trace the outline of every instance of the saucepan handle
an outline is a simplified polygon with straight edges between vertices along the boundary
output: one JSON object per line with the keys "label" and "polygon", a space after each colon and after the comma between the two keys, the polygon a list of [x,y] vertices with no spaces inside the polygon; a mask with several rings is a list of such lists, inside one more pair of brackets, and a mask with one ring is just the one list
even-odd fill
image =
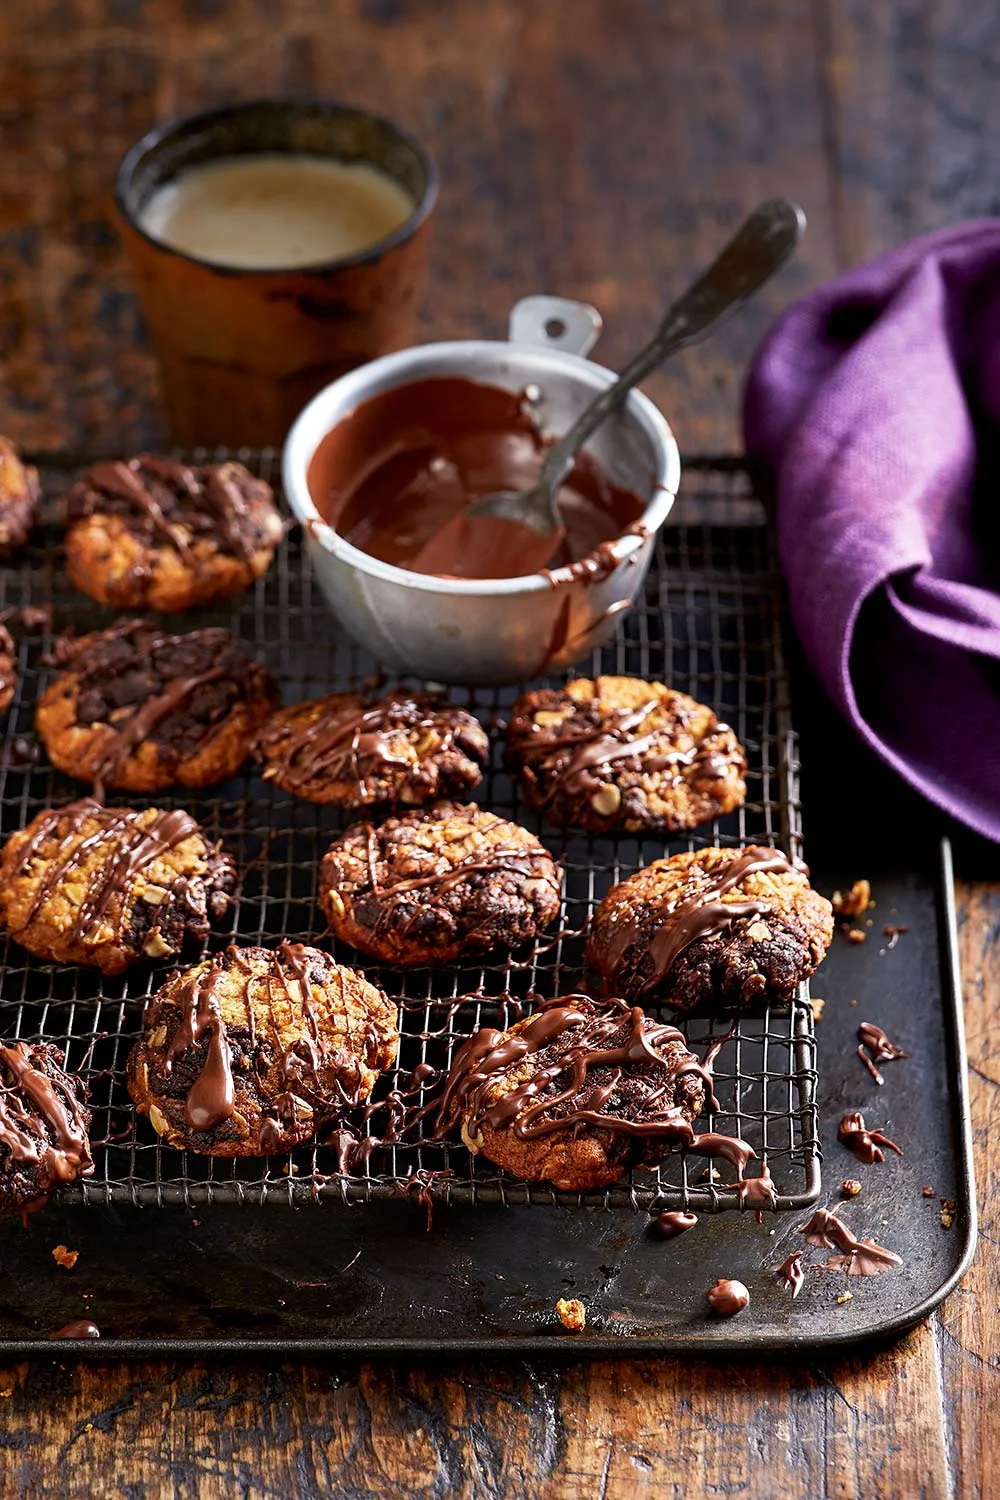
{"label": "saucepan handle", "polygon": [[585,357],[600,335],[603,324],[601,314],[591,305],[565,298],[543,295],[534,295],[522,299],[515,304],[510,313],[508,336],[511,343],[555,350]]}

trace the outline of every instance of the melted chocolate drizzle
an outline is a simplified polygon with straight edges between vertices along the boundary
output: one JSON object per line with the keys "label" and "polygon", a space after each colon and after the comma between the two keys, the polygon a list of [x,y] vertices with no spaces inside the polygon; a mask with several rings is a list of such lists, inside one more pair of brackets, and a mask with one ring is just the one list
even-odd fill
{"label": "melted chocolate drizzle", "polygon": [[838,1128],[838,1140],[850,1150],[858,1160],[866,1164],[880,1163],[885,1160],[883,1146],[901,1156],[904,1154],[900,1147],[879,1130],[870,1130],[866,1127],[863,1115],[859,1112],[848,1112],[843,1115]]}
{"label": "melted chocolate drizzle", "polygon": [[49,1335],[49,1338],[61,1340],[85,1339],[89,1340],[101,1338],[100,1330],[94,1322],[86,1319],[78,1319],[68,1323]]}
{"label": "melted chocolate drizzle", "polygon": [[737,1185],[741,1204],[745,1204],[753,1207],[757,1224],[762,1223],[762,1209],[767,1208],[773,1211],[777,1205],[777,1192],[766,1161],[761,1163],[759,1175],[755,1178],[740,1177]]}
{"label": "melted chocolate drizzle", "polygon": [[[229,630],[210,628],[181,635],[165,634],[141,620],[129,618],[104,631],[78,639],[64,637],[55,645],[54,662],[76,678],[76,714],[79,724],[98,724],[109,732],[105,746],[94,763],[92,772],[97,783],[113,780],[137,745],[151,737],[177,750],[178,755],[193,755],[237,702],[248,697],[251,677],[262,672],[237,646]],[[214,684],[221,685],[209,695],[200,691]]]}
{"label": "melted chocolate drizzle", "polygon": [[[271,956],[271,965],[263,979],[268,995],[267,1013],[271,1026],[270,1044],[280,1056],[279,1072],[285,1089],[274,1100],[279,1118],[265,1116],[260,1126],[260,1146],[265,1155],[284,1149],[288,1136],[283,1121],[294,1123],[297,1109],[313,1109],[299,1097],[301,1091],[337,1089],[339,1105],[355,1105],[362,1078],[360,1062],[339,1049],[334,1070],[329,1067],[332,1060],[315,1007],[306,951],[303,945],[283,941]],[[251,1049],[257,1046],[256,1021],[249,986],[258,975],[239,949],[232,945],[206,967],[192,972],[181,1020],[167,1050],[164,1069],[169,1075],[176,1061],[196,1048],[207,1034],[208,1044],[202,1065],[185,1098],[185,1118],[192,1129],[201,1132],[216,1128],[233,1114],[235,1103],[232,1045],[218,995],[224,974],[234,967],[243,971],[242,993],[246,1028]],[[278,985],[291,1005],[301,1005],[309,1033],[284,1046],[274,1016],[275,990]],[[380,1045],[371,1024],[359,1040],[367,1062],[372,1063]],[[344,978],[331,962],[328,977],[337,976],[343,997]]]}
{"label": "melted chocolate drizzle", "polygon": [[402,753],[390,737],[391,731],[404,731],[408,737],[432,728],[440,734],[436,754],[447,752],[461,733],[481,728],[472,716],[428,697],[413,697],[403,694],[388,695],[373,703],[353,699],[350,695],[334,694],[314,706],[320,711],[295,722],[287,712],[279,714],[258,736],[257,750],[269,759],[280,782],[295,794],[307,796],[323,787],[326,781],[348,778],[357,784],[365,801],[375,800],[369,777],[382,766],[414,766],[413,756]]}
{"label": "melted chocolate drizzle", "polygon": [[92,466],[71,490],[67,500],[70,523],[104,510],[122,515],[139,533],[166,543],[190,566],[195,562],[191,544],[198,537],[214,534],[220,549],[250,563],[258,547],[276,545],[282,526],[271,505],[271,487],[254,477],[240,464],[230,463],[195,466],[144,453],[127,461],[102,462]]}
{"label": "melted chocolate drizzle", "polygon": [[[560,793],[588,793],[601,786],[601,778],[596,772],[616,761],[643,756],[669,735],[669,727],[662,726],[645,734],[635,735],[651,712],[658,708],[670,707],[669,701],[654,697],[632,709],[622,709],[610,716],[592,723],[579,723],[562,735],[548,737],[533,720],[528,722],[513,748],[526,755],[529,764],[537,762],[552,782],[544,801],[549,804]],[[645,759],[644,769],[655,773],[673,768],[677,782],[694,767],[695,775],[706,773],[715,779],[727,773],[729,761],[718,755],[715,737],[729,728],[717,723],[705,738],[684,750],[664,750]],[[680,726],[685,716],[681,710],[672,710]],[[537,751],[532,750],[532,737],[538,738]],[[575,708],[588,708],[586,703]]]}
{"label": "melted chocolate drizzle", "polygon": [[[518,1031],[503,1032],[490,1027],[480,1028],[456,1054],[437,1111],[434,1138],[440,1139],[466,1117],[473,1136],[486,1125],[495,1130],[511,1129],[522,1141],[586,1126],[669,1145],[677,1144],[694,1153],[728,1158],[740,1176],[754,1153],[746,1142],[714,1132],[696,1133],[678,1100],[678,1085],[686,1075],[701,1079],[709,1108],[717,1109],[710,1068],[689,1051],[683,1033],[673,1026],[650,1020],[639,1007],[616,1000],[599,1003],[582,994],[549,1002]],[[607,1110],[624,1076],[650,1063],[666,1075],[652,1074],[650,1092],[625,1115]],[[526,1080],[490,1102],[488,1094],[499,1075],[537,1052],[544,1058]],[[547,1050],[568,1036],[569,1044],[546,1057]],[[607,1079],[592,1079],[591,1071],[609,1069]],[[618,1040],[624,1024],[627,1028],[624,1040]]]}
{"label": "melted chocolate drizzle", "polygon": [[799,1249],[791,1252],[777,1269],[775,1275],[781,1278],[785,1289],[791,1290],[793,1299],[798,1297],[804,1283],[805,1273],[802,1263],[803,1252]]}
{"label": "melted chocolate drizzle", "polygon": [[[22,877],[50,836],[57,833],[61,848],[50,857],[39,879],[22,927],[29,927],[59,883],[71,872],[80,869],[92,852],[102,847],[105,857],[90,875],[72,927],[72,941],[80,941],[94,933],[115,895],[124,896],[138,875],[166,852],[199,832],[197,823],[184,810],[159,811],[145,826],[139,822],[140,815],[128,809],[107,809],[91,798],[84,798],[61,809],[49,809],[36,818],[33,832],[23,845],[11,879]],[[97,829],[75,843],[75,837],[89,821],[97,822]]]}
{"label": "melted chocolate drizzle", "polygon": [[456,864],[421,876],[404,876],[386,883],[380,881],[377,874],[378,849],[376,827],[367,822],[364,826],[367,843],[367,862],[373,894],[402,896],[419,889],[436,889],[442,891],[476,873],[491,873],[504,869],[511,869],[526,876],[532,873],[532,864],[545,850],[521,844],[506,845],[499,843],[488,845],[485,858],[479,852],[468,855]]}
{"label": "melted chocolate drizzle", "polygon": [[[697,1137],[675,1098],[677,1085],[686,1074],[698,1076],[711,1096],[711,1074],[688,1049],[683,1033],[674,1027],[649,1020],[638,1006],[629,1007],[618,1001],[600,1008],[586,996],[572,996],[545,1006],[518,1031],[502,1032],[490,1027],[480,1029],[456,1054],[439,1107],[437,1131],[444,1135],[467,1113],[470,1132],[477,1135],[484,1124],[497,1131],[508,1127],[523,1141],[584,1124],[622,1134],[653,1137],[692,1146]],[[667,1076],[642,1103],[643,1120],[607,1113],[604,1107],[614,1094],[625,1070],[648,1062],[664,1067]],[[571,1032],[571,1045],[534,1070],[528,1079],[489,1103],[485,1097],[496,1076],[519,1063],[522,1058],[544,1051]],[[592,1085],[588,1074],[599,1066],[613,1070],[609,1081]],[[624,1043],[613,1041],[625,1020],[629,1031]]]}
{"label": "melted chocolate drizzle", "polygon": [[[720,899],[752,873],[789,873],[795,868],[781,851],[751,845],[733,853],[732,859],[711,872],[692,864],[688,875],[700,877],[700,886],[692,895],[667,907],[646,951],[652,960],[652,971],[643,978],[641,992],[645,993],[664,983],[680,954],[698,939],[723,933],[738,919],[769,913],[772,904],[766,899],[728,902]],[[613,976],[628,951],[641,936],[639,925],[622,914],[603,954],[591,947],[588,954],[606,976]]]}
{"label": "melted chocolate drizzle", "polygon": [[907,1058],[905,1051],[890,1041],[883,1029],[874,1023],[862,1022],[858,1028],[859,1045],[857,1050],[859,1057],[878,1086],[884,1085],[884,1079],[875,1064]]}
{"label": "melted chocolate drizzle", "polygon": [[[93,1165],[87,1131],[88,1117],[78,1097],[79,1084],[48,1058],[49,1072],[34,1066],[32,1050],[25,1042],[15,1042],[0,1046],[0,1061],[12,1079],[11,1087],[0,1088],[0,1141],[13,1161],[28,1164],[44,1163],[48,1175],[56,1182],[70,1182],[92,1173]],[[48,1131],[39,1128],[41,1120]]]}

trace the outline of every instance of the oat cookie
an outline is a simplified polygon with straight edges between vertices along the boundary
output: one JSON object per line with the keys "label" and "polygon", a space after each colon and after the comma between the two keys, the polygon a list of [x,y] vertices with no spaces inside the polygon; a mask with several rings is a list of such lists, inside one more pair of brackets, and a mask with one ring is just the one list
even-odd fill
{"label": "oat cookie", "polygon": [[0,1210],[19,1211],[43,1204],[51,1189],[89,1175],[94,1171],[88,1132],[92,1117],[84,1102],[88,1093],[81,1079],[64,1071],[60,1051],[50,1044],[14,1041],[0,1044]]}
{"label": "oat cookie", "polygon": [[600,1188],[615,1182],[634,1165],[658,1163],[672,1145],[693,1140],[692,1126],[710,1092],[710,1075],[676,1028],[656,1021],[618,999],[602,1003],[578,994],[553,1002],[504,1031],[483,1027],[456,1055],[443,1092],[438,1128],[442,1133],[458,1125],[466,1146],[523,1179],[550,1182],[558,1188],[573,1191]]}
{"label": "oat cookie", "polygon": [[279,700],[271,674],[245,654],[226,629],[212,628],[173,637],[140,620],[131,619],[78,639],[62,638],[56,644],[54,660],[61,669],[43,694],[37,709],[37,728],[53,764],[67,774],[103,787],[118,787],[137,792],[155,792],[176,784],[201,788],[226,779],[237,771],[248,754],[251,738]]}
{"label": "oat cookie", "polygon": [[138,1109],[171,1146],[216,1156],[258,1156],[286,1150],[312,1137],[344,1107],[366,1101],[379,1074],[394,1062],[399,1042],[396,1007],[358,972],[338,964],[318,949],[285,942],[273,951],[258,947],[234,947],[168,979],[146,1010],[143,1036],[128,1057],[128,1090]]}
{"label": "oat cookie", "polygon": [[0,715],[5,714],[9,708],[16,693],[19,679],[17,660],[17,647],[7,627],[0,622]]}
{"label": "oat cookie", "polygon": [[383,962],[401,965],[441,965],[524,943],[556,916],[560,906],[561,876],[551,855],[530,832],[476,806],[450,802],[388,820],[378,827],[366,822],[354,825],[330,846],[320,869],[320,904],[336,937]]}
{"label": "oat cookie", "polygon": [[683,1011],[715,1003],[743,1009],[789,998],[821,961],[833,936],[831,904],[811,888],[806,874],[793,866],[780,851],[757,846],[740,849],[708,848],[656,861],[612,888],[594,915],[586,956],[611,993],[635,1000],[652,995]]}
{"label": "oat cookie", "polygon": [[570,681],[563,689],[537,689],[519,698],[512,712],[507,739],[507,761],[518,770],[527,801],[553,822],[593,831],[666,832],[692,827],[740,807],[745,799],[746,755],[729,726],[721,725],[710,708],[661,684],[630,677],[608,676]]}
{"label": "oat cookie", "polygon": [[0,436],[0,557],[8,557],[25,544],[35,523],[39,497],[38,477],[35,469],[22,463],[15,445],[8,439]]}
{"label": "oat cookie", "polygon": [[72,487],[68,498],[67,567],[72,583],[100,603],[121,608],[147,608],[171,612],[232,597],[265,572],[283,535],[283,525],[274,504],[272,488],[236,462],[193,466],[145,453],[131,460],[98,463]]}
{"label": "oat cookie", "polygon": [[264,767],[264,777],[288,792],[318,804],[332,804],[350,811],[374,804],[421,805],[435,800],[468,794],[478,786],[491,749],[488,736],[476,717],[441,698],[397,691],[375,699],[359,693],[344,692],[290,706],[275,713],[259,735],[256,748]]}
{"label": "oat cookie", "polygon": [[22,831],[10,836],[0,855],[0,918],[16,941],[41,959],[94,966],[109,975],[120,973],[139,957],[161,958],[175,956],[187,941],[205,941],[211,924],[220,920],[230,907],[237,875],[232,859],[209,844],[193,817],[180,810],[106,808],[88,798],[60,808],[44,810]]}

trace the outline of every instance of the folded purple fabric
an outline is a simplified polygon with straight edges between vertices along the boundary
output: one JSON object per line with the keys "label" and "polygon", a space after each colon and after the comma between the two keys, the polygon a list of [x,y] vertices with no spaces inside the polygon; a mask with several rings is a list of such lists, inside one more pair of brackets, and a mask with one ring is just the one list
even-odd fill
{"label": "folded purple fabric", "polygon": [[1000,841],[1000,236],[1000,218],[970,222],[928,235],[843,276],[793,306],[777,323],[754,358],[747,385],[744,415],[747,452],[767,462],[776,476],[779,546],[795,625],[809,659],[830,695],[869,745],[926,797],[991,839]]}

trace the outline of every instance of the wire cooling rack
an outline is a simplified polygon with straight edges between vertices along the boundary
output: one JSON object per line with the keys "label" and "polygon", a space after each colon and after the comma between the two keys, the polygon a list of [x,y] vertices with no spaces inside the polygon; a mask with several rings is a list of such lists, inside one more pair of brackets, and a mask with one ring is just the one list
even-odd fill
{"label": "wire cooling rack", "polygon": [[[610,885],[667,851],[758,841],[801,855],[798,769],[780,632],[780,588],[762,512],[743,469],[728,462],[687,471],[684,492],[660,536],[644,595],[610,643],[579,664],[578,674],[625,673],[660,679],[710,704],[736,731],[749,756],[748,797],[743,809],[682,839],[606,839],[550,827],[523,804],[503,765],[499,738],[478,801],[536,831],[566,870],[561,921],[529,948],[486,964],[404,974],[359,961],[399,1006],[402,1037],[398,1067],[382,1077],[367,1109],[346,1112],[344,1124],[358,1135],[384,1136],[389,1091],[404,1088],[417,1063],[429,1062],[439,1074],[406,1099],[413,1106],[431,1101],[456,1047],[480,1024],[509,1025],[537,998],[572,992],[583,980],[583,928]],[[637,1171],[606,1191],[571,1195],[514,1179],[455,1143],[430,1143],[416,1126],[347,1175],[338,1175],[335,1150],[318,1142],[269,1159],[213,1159],[171,1149],[132,1108],[124,1082],[125,1058],[141,1030],[144,1004],[163,981],[167,968],[143,963],[115,980],[88,970],[39,962],[4,937],[0,951],[0,1035],[54,1042],[90,1084],[95,1174],[58,1191],[60,1202],[160,1204],[291,1203],[331,1197],[354,1203],[425,1191],[446,1202],[598,1204],[641,1208],[745,1206],[721,1169],[677,1150],[658,1169]],[[273,946],[281,939],[327,944],[315,897],[318,861],[346,820],[333,810],[299,802],[250,770],[209,792],[157,795],[159,806],[186,806],[235,858],[243,876],[242,896],[228,932],[212,937],[212,949],[234,941]],[[781,1208],[801,1208],[820,1191],[812,1014],[804,990],[789,1006],[741,1020],[715,1063],[718,1111],[697,1127],[742,1136],[769,1165]],[[50,674],[43,661],[55,634],[71,625],[77,633],[106,625],[113,616],[70,587],[61,564],[60,503],[74,474],[69,456],[41,467],[47,514],[29,549],[0,568],[0,609],[52,604],[53,628],[19,638],[21,682],[0,743],[0,831],[5,837],[45,807],[70,801],[85,789],[49,766],[33,735],[34,708]],[[288,702],[361,683],[378,665],[339,631],[311,578],[307,556],[293,532],[266,576],[232,605],[166,620],[172,630],[224,623],[273,671]],[[519,688],[451,693],[489,724],[509,710]],[[699,1055],[730,1021],[690,1018],[680,1024]],[[277,455],[240,453],[238,457],[277,486]],[[109,800],[141,807],[142,800],[114,793]]]}

